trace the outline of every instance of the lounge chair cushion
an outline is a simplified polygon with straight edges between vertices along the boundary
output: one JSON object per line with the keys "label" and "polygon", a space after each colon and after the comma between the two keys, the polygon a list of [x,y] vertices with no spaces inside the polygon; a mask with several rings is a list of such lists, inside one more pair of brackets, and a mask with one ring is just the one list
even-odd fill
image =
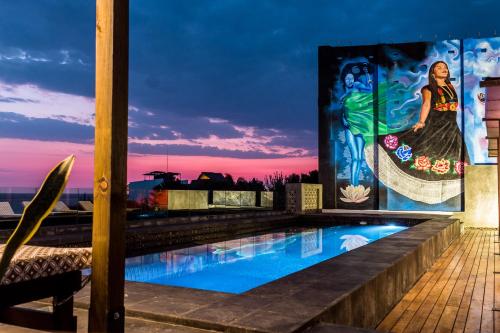
{"label": "lounge chair cushion", "polygon": [[[12,260],[6,273],[0,284],[5,285],[63,273],[71,271],[89,268],[91,264],[92,252],[91,248],[62,248],[31,246],[25,245],[18,251]],[[0,257],[2,256],[5,248],[5,244],[0,244]]]}
{"label": "lounge chair cushion", "polygon": [[0,216],[9,216],[14,215],[14,212],[11,207],[9,202],[0,202]]}
{"label": "lounge chair cushion", "polygon": [[85,211],[93,211],[93,203],[90,201],[78,201],[79,204],[81,208]]}
{"label": "lounge chair cushion", "polygon": [[58,201],[54,207],[54,211],[58,212],[62,212],[71,211],[67,205],[63,202],[62,201]]}

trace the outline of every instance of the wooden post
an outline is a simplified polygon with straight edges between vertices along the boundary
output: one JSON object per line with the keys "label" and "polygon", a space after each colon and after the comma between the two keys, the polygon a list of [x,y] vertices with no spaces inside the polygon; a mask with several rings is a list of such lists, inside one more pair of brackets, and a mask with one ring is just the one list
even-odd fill
{"label": "wooden post", "polygon": [[91,298],[89,313],[89,332],[124,332],[124,272],[126,201],[127,142],[128,118],[128,52],[129,0],[96,0],[96,114],[94,176],[94,205],[92,243],[93,251]]}

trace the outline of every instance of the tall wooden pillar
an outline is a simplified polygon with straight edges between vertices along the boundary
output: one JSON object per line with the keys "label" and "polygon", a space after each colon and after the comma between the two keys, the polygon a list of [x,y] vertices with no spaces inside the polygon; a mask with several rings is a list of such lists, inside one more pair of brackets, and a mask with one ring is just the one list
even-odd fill
{"label": "tall wooden pillar", "polygon": [[94,204],[92,241],[93,253],[91,295],[89,314],[89,332],[124,332],[124,278],[126,199],[127,142],[128,120],[128,64],[129,0],[96,0],[96,114],[94,176]]}

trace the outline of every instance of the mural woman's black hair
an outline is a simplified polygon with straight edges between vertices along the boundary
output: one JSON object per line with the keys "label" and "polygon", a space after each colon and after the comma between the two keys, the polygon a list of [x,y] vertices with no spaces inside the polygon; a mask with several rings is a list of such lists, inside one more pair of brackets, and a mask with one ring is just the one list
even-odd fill
{"label": "mural woman's black hair", "polygon": [[456,96],[457,95],[453,85],[451,84],[450,77],[450,73],[448,65],[445,61],[440,60],[435,62],[430,66],[428,74],[428,86],[432,93],[436,94],[438,89],[438,85],[437,82],[434,77],[434,71],[435,67],[439,64],[445,64],[448,69],[448,74],[446,79],[444,80],[448,87],[451,87]]}

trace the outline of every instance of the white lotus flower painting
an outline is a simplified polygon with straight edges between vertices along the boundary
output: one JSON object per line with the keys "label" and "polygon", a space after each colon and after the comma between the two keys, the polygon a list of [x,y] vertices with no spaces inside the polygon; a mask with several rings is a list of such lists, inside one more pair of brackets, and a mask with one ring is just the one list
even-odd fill
{"label": "white lotus flower painting", "polygon": [[363,185],[354,186],[352,185],[348,185],[345,189],[341,188],[340,189],[340,190],[344,197],[340,197],[340,200],[347,203],[361,203],[369,199],[368,195],[370,192],[370,187],[365,188]]}

